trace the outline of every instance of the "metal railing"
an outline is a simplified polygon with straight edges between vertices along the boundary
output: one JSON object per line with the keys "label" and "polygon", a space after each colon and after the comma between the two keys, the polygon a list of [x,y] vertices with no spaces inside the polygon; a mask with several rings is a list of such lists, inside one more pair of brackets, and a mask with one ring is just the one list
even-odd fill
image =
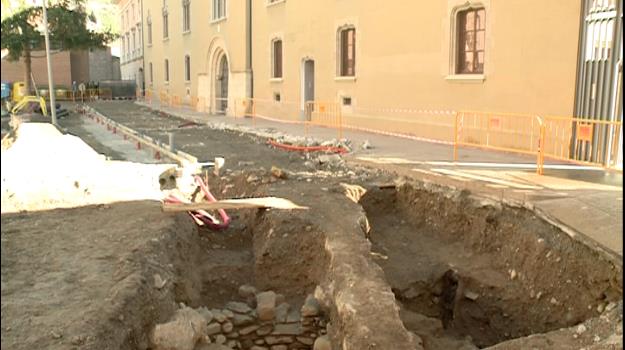
{"label": "metal railing", "polygon": [[537,156],[537,172],[542,175],[544,162],[544,138],[545,132],[543,119],[537,115],[468,111],[456,112],[455,119],[454,144],[453,159],[457,162],[459,147],[465,146],[483,149],[533,155]]}
{"label": "metal railing", "polygon": [[[112,99],[112,90],[105,88],[99,88],[97,89],[86,89],[84,92],[78,91],[65,90],[61,89],[55,91],[55,97],[56,101],[85,101],[104,100],[108,100]],[[48,90],[43,89],[39,91],[40,96],[47,100],[51,99],[50,98],[50,94]]]}
{"label": "metal railing", "polygon": [[338,139],[343,138],[343,127],[340,104],[333,102],[326,102],[310,101],[304,104],[303,111],[300,103],[289,101],[280,101],[260,99],[235,99],[234,114],[235,118],[243,117],[252,118],[253,125],[256,125],[256,118],[284,123],[303,125],[307,137],[311,126],[317,126],[336,129]]}
{"label": "metal railing", "polygon": [[596,166],[612,170],[622,170],[622,162],[619,164],[619,144],[622,140],[622,122],[614,121],[594,120],[582,118],[569,117],[547,116],[545,120],[545,156],[552,159],[563,160],[579,164]]}

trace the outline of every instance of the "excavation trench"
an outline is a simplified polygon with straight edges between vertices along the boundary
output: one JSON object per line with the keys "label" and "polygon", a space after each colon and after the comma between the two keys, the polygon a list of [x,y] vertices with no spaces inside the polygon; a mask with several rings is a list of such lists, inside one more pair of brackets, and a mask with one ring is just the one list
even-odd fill
{"label": "excavation trench", "polygon": [[[211,180],[211,190],[220,196],[233,197],[276,195],[310,206],[307,211],[245,210],[233,212],[233,223],[226,231],[216,232],[200,229],[185,246],[178,245],[178,253],[186,257],[176,270],[172,293],[176,305],[152,320],[144,330],[145,338],[154,333],[154,325],[170,322],[182,303],[200,312],[231,310],[232,302],[245,303],[253,320],[209,335],[212,342],[221,341],[231,349],[250,349],[254,346],[279,349],[312,349],[316,338],[325,337],[337,349],[474,349],[503,344],[510,340],[570,327],[599,316],[608,304],[622,300],[622,267],[617,260],[581,243],[526,209],[508,206],[474,197],[468,193],[416,183],[383,188],[371,187],[357,203],[345,196],[345,188],[332,181],[325,185],[290,181],[278,182],[266,172],[257,173],[258,185],[249,184],[250,173],[244,172],[237,176]],[[241,285],[254,286],[257,292],[271,291],[277,294],[275,305],[288,304],[289,323],[286,319],[259,320],[258,297],[241,295]],[[302,307],[313,295],[319,306],[318,314],[305,318]],[[248,330],[265,326],[260,334]],[[208,345],[199,340],[196,350]],[[329,187],[320,192],[319,185]]]}
{"label": "excavation trench", "polygon": [[608,303],[622,300],[622,265],[572,238],[526,209],[504,206],[473,198],[467,193],[435,188],[421,184],[405,185],[395,188],[369,190],[360,201],[369,219],[373,258],[383,270],[401,308],[401,318],[406,328],[421,337],[425,349],[458,349],[483,348],[512,339],[572,326],[599,315]]}
{"label": "excavation trench", "polygon": [[[274,229],[274,223],[265,210],[246,209],[228,212],[233,221],[227,229],[218,232],[200,228],[192,234],[190,242],[180,242],[176,247],[187,259],[178,262],[170,292],[173,305],[147,324],[139,342],[146,349],[164,349],[173,344],[175,349],[185,349],[185,342],[192,338],[195,345],[192,349],[250,349],[254,347],[271,349],[311,349],[315,340],[325,335],[328,318],[312,295],[325,270],[327,259],[324,253],[322,233],[310,221],[289,214],[288,232],[281,229]],[[266,173],[257,172],[258,184],[247,181],[253,173],[248,172],[234,176],[211,179],[210,186],[214,194],[231,198],[263,195],[264,191],[258,186],[276,180]],[[199,315],[205,317],[207,326],[200,336],[193,335],[193,320]],[[272,299],[268,318],[259,303],[264,296]]]}

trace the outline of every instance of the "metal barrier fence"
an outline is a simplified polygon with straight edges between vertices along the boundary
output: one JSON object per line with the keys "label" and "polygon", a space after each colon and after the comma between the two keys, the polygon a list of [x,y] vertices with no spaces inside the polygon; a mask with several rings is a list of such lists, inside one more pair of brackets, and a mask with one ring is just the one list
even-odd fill
{"label": "metal barrier fence", "polygon": [[161,105],[168,106],[170,105],[170,96],[167,92],[161,91],[159,94],[159,101]]}
{"label": "metal barrier fence", "polygon": [[308,136],[310,126],[318,126],[336,129],[338,139],[343,138],[343,127],[340,104],[333,102],[324,102],[310,101],[306,103],[302,111],[300,103],[288,101],[281,101],[258,99],[235,99],[234,114],[234,118],[243,117],[252,118],[253,125],[256,125],[256,118],[286,123],[302,125],[305,129],[305,135]]}
{"label": "metal barrier fence", "polygon": [[202,112],[206,111],[205,99],[201,97],[186,95],[188,96],[183,97],[176,95],[172,95],[165,91],[164,90],[156,94],[153,89],[146,89],[143,95],[141,90],[137,90],[137,97],[140,101],[142,99],[146,102],[152,105],[158,102],[161,106],[177,108],[189,108],[193,110]]}
{"label": "metal barrier fence", "polygon": [[[55,91],[55,97],[56,101],[85,101],[104,100],[108,100],[112,99],[112,89],[101,88],[103,89],[86,89],[84,93],[80,91],[73,92],[75,91],[61,89]],[[39,90],[40,96],[47,100],[51,98],[48,90],[43,89]]]}
{"label": "metal barrier fence", "polygon": [[619,164],[619,147],[622,141],[622,122],[607,121],[568,117],[549,116],[544,118],[545,126],[545,156],[552,159],[563,160],[580,164],[602,167],[606,169],[618,170],[622,171],[622,162]]}
{"label": "metal barrier fence", "polygon": [[542,175],[544,162],[544,123],[542,118],[534,115],[520,114],[462,111],[456,113],[455,119],[454,146],[454,161],[458,161],[458,150],[460,146],[465,146],[500,151],[533,155],[537,155],[537,172]]}
{"label": "metal barrier fence", "polygon": [[305,115],[307,124],[332,128],[336,128],[338,131],[338,139],[343,139],[343,132],[342,113],[341,106],[335,102],[328,102],[308,101],[305,106]]}

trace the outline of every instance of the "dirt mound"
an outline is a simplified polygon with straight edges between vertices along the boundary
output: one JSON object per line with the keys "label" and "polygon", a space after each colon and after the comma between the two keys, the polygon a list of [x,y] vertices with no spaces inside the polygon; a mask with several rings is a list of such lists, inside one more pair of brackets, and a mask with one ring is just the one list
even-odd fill
{"label": "dirt mound", "polygon": [[142,164],[117,161],[107,161],[104,156],[97,153],[78,137],[61,134],[52,124],[40,123],[26,123],[20,125],[15,142],[7,149],[2,151],[1,162],[2,191],[1,204],[3,213],[12,212],[74,207],[86,205],[135,200],[160,200],[162,196],[159,186],[158,176],[171,165]]}

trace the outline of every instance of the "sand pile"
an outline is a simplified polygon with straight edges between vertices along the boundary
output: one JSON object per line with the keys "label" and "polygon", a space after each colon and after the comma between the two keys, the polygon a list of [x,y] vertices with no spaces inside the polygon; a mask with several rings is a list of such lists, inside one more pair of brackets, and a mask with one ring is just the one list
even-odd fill
{"label": "sand pile", "polygon": [[2,151],[1,158],[1,212],[6,213],[26,210],[30,211],[57,208],[65,208],[122,201],[139,200],[161,200],[163,197],[158,180],[161,173],[174,165],[171,164],[144,164],[119,161],[108,161],[77,137],[63,134],[50,124],[42,123],[26,123],[21,125],[17,131],[17,138],[10,148]]}

